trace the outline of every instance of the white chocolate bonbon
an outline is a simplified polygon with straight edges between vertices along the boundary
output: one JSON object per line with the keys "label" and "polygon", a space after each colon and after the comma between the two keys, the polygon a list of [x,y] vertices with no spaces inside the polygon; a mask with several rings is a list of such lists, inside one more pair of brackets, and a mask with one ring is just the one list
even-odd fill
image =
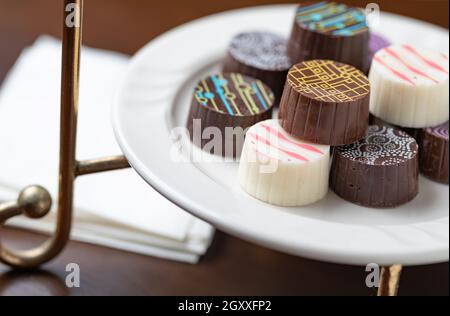
{"label": "white chocolate bonbon", "polygon": [[439,125],[449,120],[449,81],[448,77],[449,61],[446,55],[410,45],[393,45],[379,51],[374,57],[369,77],[371,84],[371,99],[370,110],[373,115],[389,123],[403,127],[412,128],[421,128]]}
{"label": "white chocolate bonbon", "polygon": [[330,146],[310,144],[289,136],[281,127],[278,120],[269,120],[260,123],[250,128],[246,135],[246,139],[240,163],[239,174],[239,181],[242,188],[250,195],[264,202],[275,205],[289,207],[302,206],[314,203],[324,198],[328,192],[329,180]]}

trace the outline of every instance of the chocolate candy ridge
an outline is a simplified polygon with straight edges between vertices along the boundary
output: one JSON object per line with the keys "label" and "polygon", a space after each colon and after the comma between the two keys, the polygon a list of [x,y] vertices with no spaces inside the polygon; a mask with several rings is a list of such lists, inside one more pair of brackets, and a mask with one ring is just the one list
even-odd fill
{"label": "chocolate candy ridge", "polygon": [[387,127],[375,126],[369,127],[366,138],[354,144],[335,148],[330,181],[330,186],[337,195],[350,202],[367,207],[384,208],[397,207],[414,199],[418,193],[419,157],[419,149],[415,140],[402,131]]}
{"label": "chocolate candy ridge", "polygon": [[343,157],[352,160],[361,162],[368,165],[374,165],[390,166],[404,163],[415,157],[418,153],[418,145],[414,139],[402,131],[393,128],[376,126],[371,126],[368,131],[367,136],[363,139],[350,145],[342,146],[337,148]]}
{"label": "chocolate candy ridge", "polygon": [[[239,156],[244,142],[243,132],[241,137],[232,135],[227,137],[227,128],[241,128],[245,130],[257,123],[271,118],[274,104],[274,95],[270,88],[259,80],[236,73],[223,74],[219,73],[210,76],[199,81],[195,89],[187,124],[191,139],[196,146],[204,149],[212,140],[202,138],[205,129],[210,128],[219,128],[222,138],[222,155],[235,157]],[[200,131],[196,130],[195,120],[200,120]],[[232,149],[232,153],[227,150],[227,147]]]}
{"label": "chocolate candy ridge", "polygon": [[296,21],[307,29],[321,33],[339,36],[351,36],[368,31],[368,26],[366,22],[366,18],[364,13],[360,8],[350,7],[344,4],[338,4],[334,2],[328,2],[324,1],[315,4],[299,6],[296,16]]}
{"label": "chocolate candy ridge", "polygon": [[223,72],[228,73],[239,73],[261,80],[271,88],[275,95],[277,105],[281,98],[288,71],[292,64],[286,52],[287,46],[287,41],[279,35],[268,32],[248,32],[239,34],[232,39],[227,55],[224,62]]}
{"label": "chocolate candy ridge", "polygon": [[420,151],[420,170],[425,176],[435,181],[448,184],[449,182],[449,149],[448,132],[449,124],[448,122],[439,126],[422,130],[419,137]]}
{"label": "chocolate candy ridge", "polygon": [[314,143],[331,145],[335,146],[349,144],[363,138],[367,130],[369,117],[370,85],[367,77],[360,71],[351,66],[327,60],[313,60],[296,65],[289,71],[288,78],[280,105],[279,117],[283,127],[289,134]]}
{"label": "chocolate candy ridge", "polygon": [[361,70],[366,71],[368,67],[370,54],[369,45],[369,40],[370,36],[366,21],[364,12],[360,9],[333,2],[318,2],[320,3],[301,4],[299,5],[288,45],[287,54],[294,63],[315,59],[327,59],[334,60],[351,65]]}

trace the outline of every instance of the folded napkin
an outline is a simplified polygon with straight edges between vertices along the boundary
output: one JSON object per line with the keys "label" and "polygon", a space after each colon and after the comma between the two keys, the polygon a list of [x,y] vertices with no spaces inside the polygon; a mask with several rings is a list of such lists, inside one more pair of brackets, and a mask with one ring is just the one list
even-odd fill
{"label": "folded napkin", "polygon": [[[75,218],[72,239],[147,255],[194,263],[208,250],[215,230],[207,224],[189,215],[164,198],[149,186],[132,170],[122,170],[82,177],[77,180],[75,192]],[[39,38],[31,47],[25,49],[5,80],[0,92],[0,201],[15,199],[20,190],[31,184],[40,184],[47,188],[55,199],[57,193],[59,146],[60,78],[61,42],[47,36]],[[84,47],[82,52],[79,121],[77,150],[79,159],[87,159],[120,154],[120,150],[115,141],[110,121],[110,107],[114,93],[129,59],[120,54]],[[54,212],[42,220],[31,220],[21,217],[8,221],[9,225],[45,232],[54,231]]]}

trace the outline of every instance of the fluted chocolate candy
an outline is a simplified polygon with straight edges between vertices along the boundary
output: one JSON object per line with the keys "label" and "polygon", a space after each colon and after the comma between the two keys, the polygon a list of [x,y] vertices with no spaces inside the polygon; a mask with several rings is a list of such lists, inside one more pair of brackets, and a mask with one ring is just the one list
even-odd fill
{"label": "fluted chocolate candy", "polygon": [[388,208],[400,206],[414,199],[418,193],[419,157],[419,150],[418,145],[414,139],[401,130],[374,125],[369,127],[367,135],[364,139],[351,145],[344,146],[335,148],[330,179],[330,186],[337,195],[350,202],[364,206],[378,208]]}
{"label": "fluted chocolate candy", "polygon": [[423,174],[432,180],[449,184],[449,134],[448,132],[449,126],[448,122],[439,126],[422,130],[419,137],[420,153],[420,169]]}
{"label": "fluted chocolate candy", "polygon": [[351,65],[361,70],[366,71],[369,64],[368,60],[369,56],[369,40],[370,36],[365,14],[361,9],[348,6],[344,4],[323,1],[321,2],[300,4],[297,11],[291,36],[288,45],[288,55],[294,63],[300,62],[313,59],[329,59],[334,60]]}
{"label": "fluted chocolate candy", "polygon": [[448,122],[435,127],[422,129],[404,128],[390,124],[370,114],[370,124],[394,128],[402,130],[412,137],[415,138],[419,145],[420,159],[420,171],[427,177],[432,180],[443,183],[449,183],[449,163],[448,130],[449,124]]}
{"label": "fluted chocolate candy", "polygon": [[[257,123],[271,118],[274,102],[274,95],[270,88],[259,80],[236,73],[223,74],[219,73],[205,78],[198,83],[194,93],[190,112],[187,124],[193,144],[209,152],[215,154],[229,157],[236,157],[240,155],[245,140],[243,131]],[[221,146],[212,146],[217,139],[212,139],[220,134]]]}
{"label": "fluted chocolate candy", "polygon": [[287,46],[287,40],[280,36],[269,32],[249,32],[239,34],[232,39],[224,64],[223,71],[226,73],[230,72],[239,73],[261,80],[273,90],[276,98],[276,103],[278,103],[281,97],[287,74],[292,64],[286,52]]}
{"label": "fluted chocolate candy", "polygon": [[279,118],[284,129],[291,135],[313,143],[335,146],[339,145],[350,144],[364,137],[367,130],[369,117],[370,85],[368,79],[362,72],[351,66],[327,60],[314,60],[301,63],[291,68],[280,105]]}

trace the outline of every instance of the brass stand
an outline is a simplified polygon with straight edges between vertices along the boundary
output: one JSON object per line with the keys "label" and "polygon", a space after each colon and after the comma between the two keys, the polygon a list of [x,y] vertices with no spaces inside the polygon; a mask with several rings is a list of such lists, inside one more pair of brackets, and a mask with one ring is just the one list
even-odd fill
{"label": "brass stand", "polygon": [[380,284],[378,292],[378,296],[386,296],[393,297],[398,295],[398,291],[400,282],[401,275],[403,268],[401,265],[394,265],[390,267],[386,267],[382,268]]}
{"label": "brass stand", "polygon": [[[55,258],[64,248],[69,240],[72,222],[74,183],[76,177],[101,172],[122,169],[130,167],[125,157],[121,156],[104,158],[86,161],[76,161],[76,140],[79,86],[80,53],[82,33],[83,0],[64,0],[64,16],[61,89],[60,145],[59,190],[58,199],[56,229],[53,236],[45,243],[37,248],[25,251],[15,251],[7,249],[0,242],[0,261],[14,268],[29,269],[38,267]],[[31,186],[21,192],[16,202],[0,204],[0,225],[15,216],[24,215],[30,218],[37,219],[45,217],[50,211],[52,204],[52,200],[48,191],[39,186]],[[399,281],[400,273],[394,267],[383,269],[383,273],[379,295],[396,295]],[[75,8],[75,21],[74,25],[67,23],[67,19],[71,17],[68,8]]]}
{"label": "brass stand", "polygon": [[[130,167],[124,156],[116,157],[111,157],[87,161],[76,161],[76,142],[79,84],[80,54],[82,31],[83,0],[64,0],[64,18],[62,60],[61,101],[59,189],[57,211],[56,229],[53,236],[45,243],[37,248],[25,251],[12,251],[0,244],[0,261],[14,268],[35,268],[53,259],[63,250],[69,240],[72,221],[74,181],[76,177],[94,173]],[[21,192],[17,201],[0,205],[0,225],[15,216],[24,215],[31,218],[38,219],[47,215],[51,208],[52,202],[50,195],[45,189],[39,186],[31,186]],[[73,25],[68,23],[68,19],[75,19]],[[69,11],[68,8],[74,8],[74,11]]]}

